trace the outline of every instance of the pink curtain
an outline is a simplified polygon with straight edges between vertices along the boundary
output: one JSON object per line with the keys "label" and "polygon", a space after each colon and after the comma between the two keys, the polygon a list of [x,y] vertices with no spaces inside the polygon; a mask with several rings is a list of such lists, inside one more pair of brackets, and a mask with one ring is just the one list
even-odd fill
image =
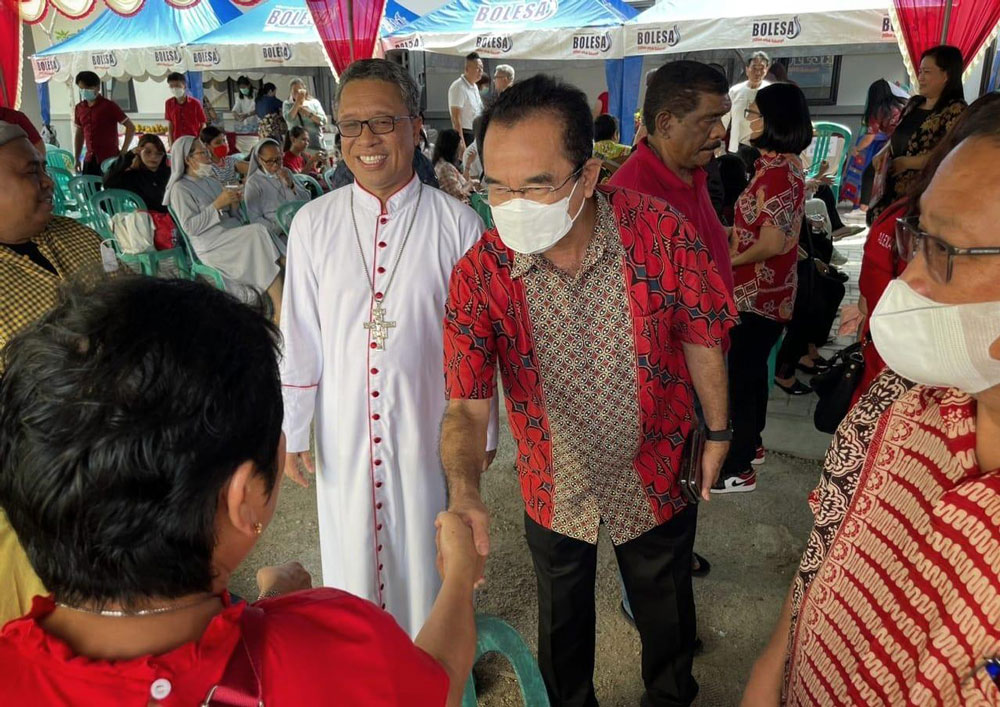
{"label": "pink curtain", "polygon": [[961,49],[966,69],[976,57],[1000,19],[1000,0],[893,0],[899,23],[897,30],[902,34],[908,55],[914,69],[919,66],[920,56],[925,50],[940,44],[948,5],[951,9],[945,43]]}
{"label": "pink curtain", "polygon": [[0,106],[9,107],[15,107],[19,106],[22,56],[20,7],[18,0],[0,0]]}
{"label": "pink curtain", "polygon": [[384,9],[385,0],[306,0],[326,52],[339,76],[354,60],[372,58]]}

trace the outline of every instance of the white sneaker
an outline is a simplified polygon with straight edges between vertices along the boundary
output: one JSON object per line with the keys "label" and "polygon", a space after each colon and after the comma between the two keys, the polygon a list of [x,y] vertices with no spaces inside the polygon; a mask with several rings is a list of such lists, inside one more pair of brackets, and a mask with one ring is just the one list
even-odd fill
{"label": "white sneaker", "polygon": [[737,476],[717,480],[715,484],[711,487],[711,492],[715,494],[741,492],[750,492],[755,490],[756,484],[756,473],[751,467],[751,469]]}
{"label": "white sneaker", "polygon": [[831,264],[837,266],[843,266],[848,262],[848,258],[835,248],[834,248],[832,252],[831,259]]}

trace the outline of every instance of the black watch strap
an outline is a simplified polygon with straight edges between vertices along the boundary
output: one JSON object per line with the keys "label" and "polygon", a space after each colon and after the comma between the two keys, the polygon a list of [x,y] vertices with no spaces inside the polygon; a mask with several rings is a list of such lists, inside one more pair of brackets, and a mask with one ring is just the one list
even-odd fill
{"label": "black watch strap", "polygon": [[723,430],[714,431],[706,428],[705,439],[713,442],[730,442],[733,438],[733,431],[731,427],[729,427]]}

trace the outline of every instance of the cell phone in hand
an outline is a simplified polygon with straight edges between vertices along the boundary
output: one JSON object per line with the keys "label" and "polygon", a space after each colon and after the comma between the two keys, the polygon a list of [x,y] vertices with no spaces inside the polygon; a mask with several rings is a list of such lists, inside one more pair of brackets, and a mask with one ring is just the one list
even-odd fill
{"label": "cell phone in hand", "polygon": [[680,488],[683,496],[689,503],[696,504],[701,500],[701,490],[703,474],[702,458],[705,444],[705,429],[703,425],[697,423],[690,431],[684,445],[679,470],[679,476]]}

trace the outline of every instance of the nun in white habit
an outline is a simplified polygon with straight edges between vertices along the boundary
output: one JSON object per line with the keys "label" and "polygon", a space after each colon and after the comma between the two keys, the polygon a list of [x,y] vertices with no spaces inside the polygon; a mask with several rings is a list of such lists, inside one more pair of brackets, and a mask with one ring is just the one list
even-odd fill
{"label": "nun in white habit", "polygon": [[259,224],[244,225],[236,216],[241,198],[239,190],[227,190],[213,177],[210,157],[203,143],[190,135],[176,139],[171,148],[171,176],[166,188],[164,199],[189,238],[194,251],[203,263],[219,270],[223,275],[229,291],[244,296],[246,287],[268,292],[277,310],[280,306],[282,283],[279,277],[279,254],[266,228]]}
{"label": "nun in white habit", "polygon": [[280,252],[284,255],[287,241],[276,215],[278,208],[284,204],[294,201],[310,201],[310,195],[308,191],[293,180],[292,173],[282,163],[283,153],[279,144],[273,139],[264,139],[256,145],[251,154],[249,170],[245,188],[244,200],[251,223],[259,223],[267,228]]}

